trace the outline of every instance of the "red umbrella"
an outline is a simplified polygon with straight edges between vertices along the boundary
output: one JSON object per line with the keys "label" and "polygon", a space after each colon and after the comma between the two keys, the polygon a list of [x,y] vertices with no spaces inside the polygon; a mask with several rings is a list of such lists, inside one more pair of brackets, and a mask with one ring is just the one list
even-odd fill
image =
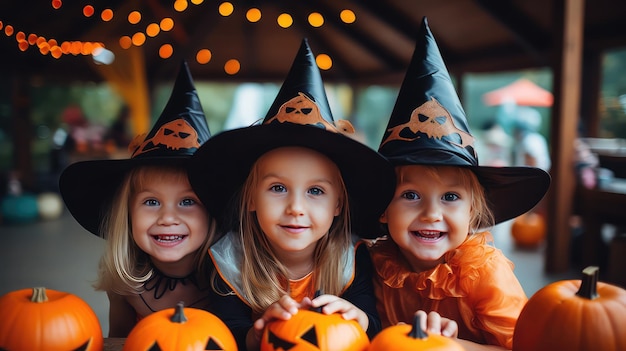
{"label": "red umbrella", "polygon": [[489,106],[500,105],[507,101],[512,101],[519,105],[542,107],[550,107],[553,103],[553,94],[525,78],[522,78],[506,86],[486,93],[482,96],[485,104]]}

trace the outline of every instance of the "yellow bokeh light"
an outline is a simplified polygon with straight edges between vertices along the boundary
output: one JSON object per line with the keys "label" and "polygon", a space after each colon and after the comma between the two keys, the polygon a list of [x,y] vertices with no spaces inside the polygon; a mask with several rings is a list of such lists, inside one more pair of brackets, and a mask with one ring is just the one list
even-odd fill
{"label": "yellow bokeh light", "polygon": [[146,34],[150,37],[154,37],[159,34],[160,30],[160,29],[159,25],[155,23],[152,23],[148,25],[146,29]]}
{"label": "yellow bokeh light", "polygon": [[246,17],[248,21],[253,23],[258,22],[261,18],[261,11],[257,8],[250,8],[246,13]]}
{"label": "yellow bokeh light", "polygon": [[355,13],[351,10],[347,9],[341,11],[340,16],[341,20],[345,23],[350,24],[355,22],[356,21],[356,17]]}
{"label": "yellow bokeh light", "polygon": [[186,10],[188,6],[188,2],[185,0],[176,0],[174,3],[174,9],[179,12],[182,12]]}
{"label": "yellow bokeh light", "polygon": [[201,64],[205,64],[209,62],[211,60],[212,56],[212,54],[210,50],[206,49],[203,49],[199,50],[196,56],[196,61]]}
{"label": "yellow bokeh light", "polygon": [[172,18],[163,18],[160,23],[160,26],[161,30],[166,31],[168,31],[172,30],[174,26],[174,22]]}
{"label": "yellow bokeh light", "polygon": [[94,7],[90,5],[85,5],[83,9],[83,13],[85,17],[91,17],[94,13],[95,12]]}
{"label": "yellow bokeh light", "polygon": [[164,59],[166,59],[172,56],[173,52],[173,48],[171,44],[164,44],[160,47],[159,52],[159,56]]}
{"label": "yellow bokeh light", "polygon": [[199,5],[203,3],[203,0],[191,0],[192,4],[197,5]]}
{"label": "yellow bokeh light", "polygon": [[141,46],[145,43],[146,39],[146,38],[145,34],[141,32],[136,32],[132,37],[132,41],[133,45],[137,46]]}
{"label": "yellow bokeh light", "polygon": [[309,24],[314,27],[318,27],[322,26],[324,22],[324,18],[323,17],[320,13],[316,12],[312,12],[314,13],[309,14],[308,19]]}
{"label": "yellow bokeh light", "polygon": [[319,68],[323,70],[327,70],[331,68],[332,66],[332,59],[326,54],[320,54],[316,56],[316,62]]}
{"label": "yellow bokeh light", "polygon": [[132,24],[136,24],[140,22],[142,17],[140,12],[138,11],[133,11],[129,13],[128,18],[128,22]]}
{"label": "yellow bokeh light", "polygon": [[279,26],[283,28],[287,28],[291,26],[293,24],[293,20],[292,16],[286,13],[282,13],[284,14],[279,15],[277,19],[277,22]]}
{"label": "yellow bokeh light", "polygon": [[233,13],[234,9],[234,7],[232,3],[228,2],[224,2],[219,5],[218,11],[220,14],[221,15],[225,17],[229,16]]}
{"label": "yellow bokeh light", "polygon": [[132,39],[128,36],[122,36],[119,40],[120,47],[124,49],[127,49],[131,47],[132,43]]}
{"label": "yellow bokeh light", "polygon": [[240,64],[238,60],[234,59],[230,59],[226,63],[225,62],[224,69],[227,74],[232,75],[237,74],[240,70]]}
{"label": "yellow bokeh light", "polygon": [[106,22],[111,21],[113,18],[114,14],[112,10],[110,9],[106,9],[102,11],[101,15],[101,19]]}

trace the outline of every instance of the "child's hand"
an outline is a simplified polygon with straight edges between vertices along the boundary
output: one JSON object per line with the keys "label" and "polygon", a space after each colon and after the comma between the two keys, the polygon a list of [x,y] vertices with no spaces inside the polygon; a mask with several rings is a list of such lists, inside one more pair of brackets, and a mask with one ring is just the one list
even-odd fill
{"label": "child's hand", "polygon": [[[287,320],[297,313],[301,305],[287,295],[285,295],[268,307],[260,318],[255,321],[247,336],[247,343],[248,349],[258,349],[265,326],[270,322],[278,319],[283,320]],[[310,303],[309,299],[306,303]]]}
{"label": "child's hand", "polygon": [[[340,313],[345,320],[355,320],[360,324],[364,331],[367,331],[369,323],[367,315],[360,309],[355,306],[351,303],[337,296],[325,294],[317,297],[310,301],[310,305],[315,308],[318,307],[322,307],[322,313],[327,314]],[[306,297],[302,302],[303,305],[309,301]]]}
{"label": "child's hand", "polygon": [[439,313],[432,311],[427,314],[424,310],[418,310],[415,314],[420,316],[421,326],[422,330],[426,330],[429,334],[435,334],[453,338],[457,338],[458,334],[458,324],[453,320],[446,318],[442,317]]}

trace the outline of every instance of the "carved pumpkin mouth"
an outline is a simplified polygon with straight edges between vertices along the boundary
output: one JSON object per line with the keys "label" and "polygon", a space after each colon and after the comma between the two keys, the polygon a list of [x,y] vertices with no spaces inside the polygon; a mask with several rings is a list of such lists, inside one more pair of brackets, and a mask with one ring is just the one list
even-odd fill
{"label": "carved pumpkin mouth", "polygon": [[[274,350],[278,350],[281,349],[285,351],[288,351],[296,345],[295,343],[289,341],[282,338],[271,331],[268,331],[268,343],[274,347]],[[300,337],[300,339],[309,343],[319,348],[319,344],[316,331],[315,326],[312,326],[304,332]]]}

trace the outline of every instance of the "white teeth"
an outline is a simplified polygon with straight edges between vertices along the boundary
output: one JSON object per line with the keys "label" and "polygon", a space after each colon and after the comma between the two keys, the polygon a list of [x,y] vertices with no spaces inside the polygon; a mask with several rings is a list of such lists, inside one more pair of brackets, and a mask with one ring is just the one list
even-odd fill
{"label": "white teeth", "polygon": [[180,240],[184,237],[183,236],[175,235],[162,235],[160,236],[156,236],[156,240],[159,241],[165,242],[166,241],[175,241]]}
{"label": "white teeth", "polygon": [[421,237],[427,239],[437,239],[442,236],[442,232],[438,231],[428,231],[424,230],[426,231],[417,231],[416,234],[417,234]]}

